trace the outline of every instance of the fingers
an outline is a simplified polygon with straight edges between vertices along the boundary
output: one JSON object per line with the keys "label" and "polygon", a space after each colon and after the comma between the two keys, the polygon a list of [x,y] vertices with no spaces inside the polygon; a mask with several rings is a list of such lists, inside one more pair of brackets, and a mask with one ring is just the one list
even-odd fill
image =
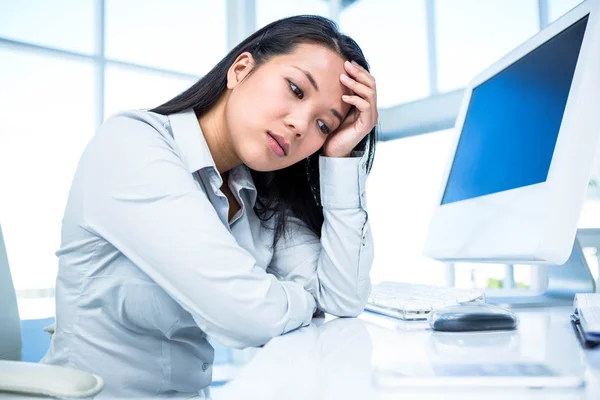
{"label": "fingers", "polygon": [[360,96],[367,99],[371,99],[375,100],[375,91],[367,86],[344,74],[341,74],[340,79],[341,82],[355,93]]}
{"label": "fingers", "polygon": [[344,66],[346,70],[350,75],[352,77],[359,82],[374,90],[375,90],[376,86],[375,78],[364,68],[354,61],[350,62],[351,61],[345,61]]}
{"label": "fingers", "polygon": [[354,105],[359,111],[364,112],[369,111],[371,107],[371,103],[361,97],[356,95],[352,96],[344,95],[343,97],[342,95],[342,100],[349,104]]}
{"label": "fingers", "polygon": [[374,77],[365,69],[353,61],[354,62],[345,61],[344,66],[349,75],[342,74],[340,77],[342,83],[356,94],[366,99],[376,105],[376,85]]}
{"label": "fingers", "polygon": [[[358,110],[354,124],[358,131],[360,131],[365,134],[372,129],[372,127],[376,125],[378,119],[378,115],[376,107],[373,103],[359,96],[350,96],[344,95],[341,100],[356,107],[354,111]],[[366,127],[366,130],[362,129]]]}

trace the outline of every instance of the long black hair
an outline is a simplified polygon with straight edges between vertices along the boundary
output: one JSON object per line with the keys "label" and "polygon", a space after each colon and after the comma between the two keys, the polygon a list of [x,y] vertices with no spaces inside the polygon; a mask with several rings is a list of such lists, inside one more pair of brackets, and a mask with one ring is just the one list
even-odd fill
{"label": "long black hair", "polygon": [[[340,55],[345,60],[353,60],[369,71],[369,66],[360,48],[354,40],[340,32],[335,22],[323,17],[307,15],[286,18],[273,22],[255,32],[230,51],[213,69],[187,90],[160,106],[149,111],[165,115],[193,109],[198,119],[209,110],[226,90],[228,70],[240,54],[247,52],[251,53],[255,61],[255,68],[258,68],[272,57],[292,53],[298,45],[307,43],[323,45]],[[264,224],[275,216],[275,233],[273,247],[285,231],[287,216],[292,216],[300,219],[320,238],[324,217],[320,200],[319,181],[319,160],[320,150],[306,159],[283,169],[265,172],[250,170],[257,190],[257,199],[254,210]],[[376,139],[376,127],[353,150],[367,152],[365,165],[367,173],[371,170],[374,156]]]}

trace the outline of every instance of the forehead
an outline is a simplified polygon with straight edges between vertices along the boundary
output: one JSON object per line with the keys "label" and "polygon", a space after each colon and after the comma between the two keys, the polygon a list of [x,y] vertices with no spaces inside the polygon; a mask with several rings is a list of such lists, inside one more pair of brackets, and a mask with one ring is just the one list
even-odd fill
{"label": "forehead", "polygon": [[350,105],[342,101],[341,94],[351,94],[351,90],[344,86],[340,81],[340,74],[345,73],[344,64],[344,59],[337,53],[322,45],[314,44],[299,44],[293,52],[273,58],[268,64],[272,67],[299,79],[306,79],[306,72],[310,75],[318,87],[319,91],[313,91],[311,85],[307,84],[305,90],[310,87],[311,93],[310,98],[329,115],[331,110],[335,110],[344,118],[350,109]]}
{"label": "forehead", "polygon": [[344,70],[343,65],[344,61],[341,56],[332,50],[322,45],[316,44],[299,44],[292,53],[282,55],[277,57],[272,60],[273,64],[287,67],[300,68],[309,71],[314,75],[318,75],[337,78]]}

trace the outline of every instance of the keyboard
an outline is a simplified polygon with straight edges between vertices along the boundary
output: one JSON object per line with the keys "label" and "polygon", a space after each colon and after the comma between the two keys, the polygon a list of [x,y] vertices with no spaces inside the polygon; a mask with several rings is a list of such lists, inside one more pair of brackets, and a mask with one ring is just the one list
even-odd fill
{"label": "keyboard", "polygon": [[444,306],[475,302],[485,302],[485,293],[481,290],[462,289],[451,287],[395,282],[383,282],[373,286],[365,310],[404,320],[426,320],[431,311]]}

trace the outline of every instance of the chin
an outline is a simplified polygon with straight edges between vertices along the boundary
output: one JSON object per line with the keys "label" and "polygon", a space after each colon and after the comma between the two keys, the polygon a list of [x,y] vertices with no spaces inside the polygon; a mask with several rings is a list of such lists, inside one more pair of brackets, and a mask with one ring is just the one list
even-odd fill
{"label": "chin", "polygon": [[272,156],[266,152],[252,152],[252,154],[243,154],[241,158],[242,162],[249,168],[256,171],[265,172],[278,170],[287,167],[287,162],[285,165],[279,160]]}
{"label": "chin", "polygon": [[267,172],[279,170],[288,167],[288,165],[283,165],[275,163],[270,163],[266,160],[261,160],[263,161],[245,162],[244,164],[251,169],[257,171],[263,172]]}

